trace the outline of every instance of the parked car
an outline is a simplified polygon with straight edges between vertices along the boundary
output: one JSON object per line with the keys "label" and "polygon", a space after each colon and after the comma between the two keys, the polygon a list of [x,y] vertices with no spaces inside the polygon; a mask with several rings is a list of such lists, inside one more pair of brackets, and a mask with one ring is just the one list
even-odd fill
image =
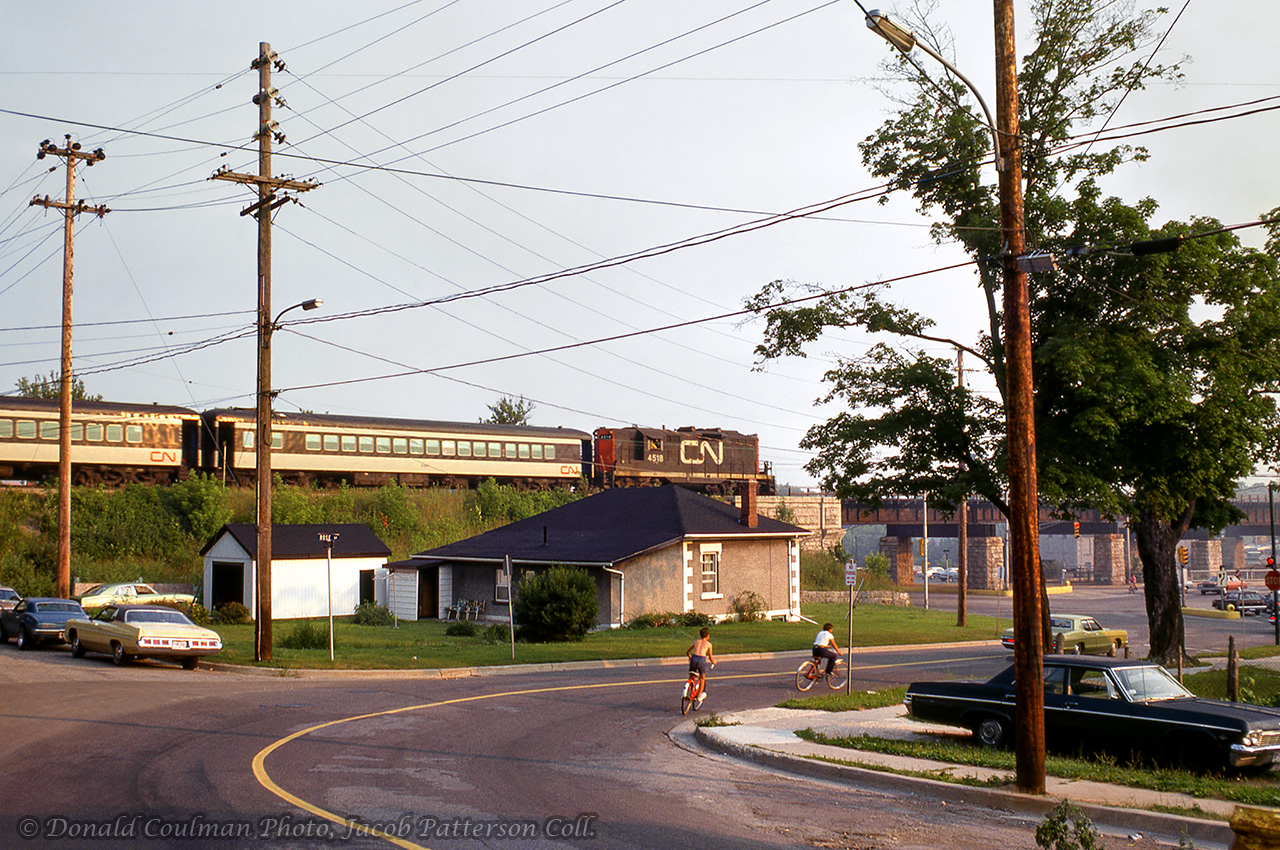
{"label": "parked car", "polygon": [[194,669],[200,657],[216,654],[223,648],[218,633],[195,624],[182,612],[165,606],[149,605],[109,604],[105,606],[92,616],[71,620],[66,623],[66,638],[71,644],[73,657],[83,657],[89,651],[110,654],[116,665],[123,665],[136,658],[156,658],[180,661],[185,669]]}
{"label": "parked car", "polygon": [[0,585],[0,611],[12,610],[23,597],[17,591],[10,587]]}
{"label": "parked car", "polygon": [[77,602],[65,599],[32,597],[20,600],[13,609],[0,611],[0,642],[7,643],[10,638],[16,638],[18,649],[32,649],[40,641],[65,642],[65,625],[69,619],[86,616],[85,612]]}
{"label": "parked car", "polygon": [[[1272,765],[1280,760],[1280,708],[1197,698],[1160,666],[1145,662],[1077,656],[1044,656],[1045,735],[1047,743],[1056,748],[1081,746],[1111,750],[1125,757],[1131,753],[1200,769]],[[979,742],[988,747],[1006,746],[1013,738],[1016,719],[1013,665],[987,681],[917,682],[909,685],[904,702],[910,715],[925,721],[971,729]]]}
{"label": "parked car", "polygon": [[[1076,654],[1103,654],[1114,656],[1122,654],[1127,642],[1127,630],[1104,628],[1094,617],[1074,614],[1053,614],[1050,618],[1051,634],[1055,645],[1061,647],[1061,651]],[[1014,647],[1013,628],[1003,631],[1001,641],[1003,646],[1012,651]]]}
{"label": "parked car", "polygon": [[1239,611],[1242,615],[1261,614],[1267,609],[1267,602],[1259,592],[1246,590],[1234,590],[1227,592],[1211,603],[1213,608],[1226,611]]}
{"label": "parked car", "polygon": [[194,596],[190,594],[176,593],[159,593],[151,585],[139,582],[95,585],[79,597],[80,604],[87,610],[95,610],[109,604],[151,604],[163,602],[186,604],[194,604]]}

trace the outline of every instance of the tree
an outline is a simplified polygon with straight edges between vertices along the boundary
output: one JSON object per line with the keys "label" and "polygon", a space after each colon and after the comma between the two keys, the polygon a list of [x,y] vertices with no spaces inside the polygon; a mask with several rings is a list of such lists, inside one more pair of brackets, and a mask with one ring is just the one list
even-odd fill
{"label": "tree", "polygon": [[[1151,79],[1175,79],[1178,69],[1141,62],[1158,12],[1128,17],[1129,8],[1106,1],[1038,0],[1033,9],[1038,42],[1019,76],[1028,247],[1061,256],[1059,272],[1031,277],[1038,475],[1042,500],[1064,514],[1087,507],[1130,518],[1143,564],[1153,659],[1175,659],[1183,637],[1173,558],[1177,539],[1190,527],[1220,528],[1230,521],[1232,486],[1260,458],[1275,457],[1278,423],[1271,392],[1278,384],[1276,258],[1242,248],[1232,234],[1180,240],[1217,227],[1210,219],[1151,229],[1156,203],[1149,198],[1130,204],[1103,194],[1098,182],[1127,162],[1147,157],[1141,148],[1096,149],[1071,144],[1082,124],[1109,111],[1125,93]],[[798,309],[770,307],[792,296],[795,285],[774,281],[747,303],[767,318],[761,359],[802,352],[828,328],[856,326],[897,336],[897,345],[878,345],[860,359],[842,359],[827,374],[830,400],[843,400],[849,409],[810,430],[801,444],[818,452],[807,468],[843,497],[873,501],[888,494],[927,494],[931,505],[954,506],[970,491],[984,496],[1006,512],[1007,450],[1001,405],[956,386],[950,364],[902,341],[945,342],[979,358],[1005,396],[998,270],[998,213],[994,186],[983,182],[980,168],[989,153],[989,133],[969,109],[958,108],[966,92],[954,79],[941,84],[944,101],[912,65],[894,67],[915,93],[860,149],[868,169],[916,198],[938,241],[958,241],[977,262],[978,292],[987,305],[988,325],[972,342],[938,337],[929,318],[886,302],[880,290],[835,294]],[[1163,255],[1123,249],[1153,237],[1172,238],[1181,250]],[[944,42],[921,20],[916,32]]]}
{"label": "tree", "polygon": [[599,612],[595,582],[584,569],[556,565],[544,572],[520,580],[513,606],[518,638],[534,642],[556,642],[581,640],[595,623]]}
{"label": "tree", "polygon": [[[17,395],[21,397],[47,399],[60,399],[61,378],[56,371],[50,373],[49,377],[40,376],[30,379],[23,377],[19,378],[16,385]],[[93,402],[102,401],[102,395],[89,395],[86,391],[83,380],[72,378],[72,400],[77,401],[89,401]]]}
{"label": "tree", "polygon": [[527,400],[522,396],[517,399],[509,396],[503,396],[495,403],[488,405],[490,416],[479,421],[486,423],[505,425],[528,425],[531,414],[535,406],[533,402]]}

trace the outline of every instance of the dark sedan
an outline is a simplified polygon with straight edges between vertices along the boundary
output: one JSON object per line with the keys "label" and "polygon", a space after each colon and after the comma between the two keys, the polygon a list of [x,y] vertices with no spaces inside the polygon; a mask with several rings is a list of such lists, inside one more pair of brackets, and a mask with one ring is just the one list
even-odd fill
{"label": "dark sedan", "polygon": [[[1280,761],[1280,708],[1196,698],[1158,664],[1088,656],[1044,656],[1045,734],[1050,746],[1102,748],[1203,769],[1273,765]],[[978,741],[989,747],[1005,746],[1012,740],[1015,718],[1014,670],[1012,666],[986,682],[918,682],[910,685],[904,701],[910,714],[921,720],[972,729]]]}
{"label": "dark sedan", "polygon": [[37,598],[25,598],[12,609],[0,612],[0,642],[7,642],[11,638],[16,638],[19,649],[29,649],[42,640],[65,642],[65,630],[67,619],[87,617],[82,607],[75,601],[57,598]]}
{"label": "dark sedan", "polygon": [[1228,591],[1217,599],[1213,600],[1212,607],[1216,609],[1227,611],[1239,611],[1241,615],[1258,615],[1267,610],[1267,600],[1257,591],[1244,590]]}

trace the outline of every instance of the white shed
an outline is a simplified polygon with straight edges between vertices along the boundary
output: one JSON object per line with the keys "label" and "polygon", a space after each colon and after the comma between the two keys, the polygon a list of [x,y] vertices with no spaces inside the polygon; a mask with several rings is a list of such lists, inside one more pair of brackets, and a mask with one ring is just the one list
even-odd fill
{"label": "white shed", "polygon": [[[272,525],[272,619],[290,619],[326,616],[329,608],[327,545],[319,540],[321,532],[335,535],[332,553],[332,585],[333,613],[339,616],[351,615],[358,604],[367,601],[385,602],[385,589],[377,586],[387,580],[386,563],[391,551],[365,524],[324,524]],[[229,601],[245,605],[256,619],[256,527],[249,523],[226,524],[204,547],[204,605],[211,610]]]}

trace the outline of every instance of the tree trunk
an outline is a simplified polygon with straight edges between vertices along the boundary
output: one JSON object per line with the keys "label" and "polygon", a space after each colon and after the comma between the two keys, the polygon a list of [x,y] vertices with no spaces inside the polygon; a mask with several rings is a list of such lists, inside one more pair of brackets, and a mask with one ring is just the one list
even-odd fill
{"label": "tree trunk", "polygon": [[1184,625],[1181,609],[1181,589],[1178,584],[1175,551],[1178,542],[1189,527],[1193,506],[1189,506],[1183,515],[1175,521],[1162,520],[1146,510],[1140,512],[1132,525],[1143,570],[1145,601],[1149,627],[1150,647],[1149,659],[1166,666],[1178,663],[1184,647]]}

